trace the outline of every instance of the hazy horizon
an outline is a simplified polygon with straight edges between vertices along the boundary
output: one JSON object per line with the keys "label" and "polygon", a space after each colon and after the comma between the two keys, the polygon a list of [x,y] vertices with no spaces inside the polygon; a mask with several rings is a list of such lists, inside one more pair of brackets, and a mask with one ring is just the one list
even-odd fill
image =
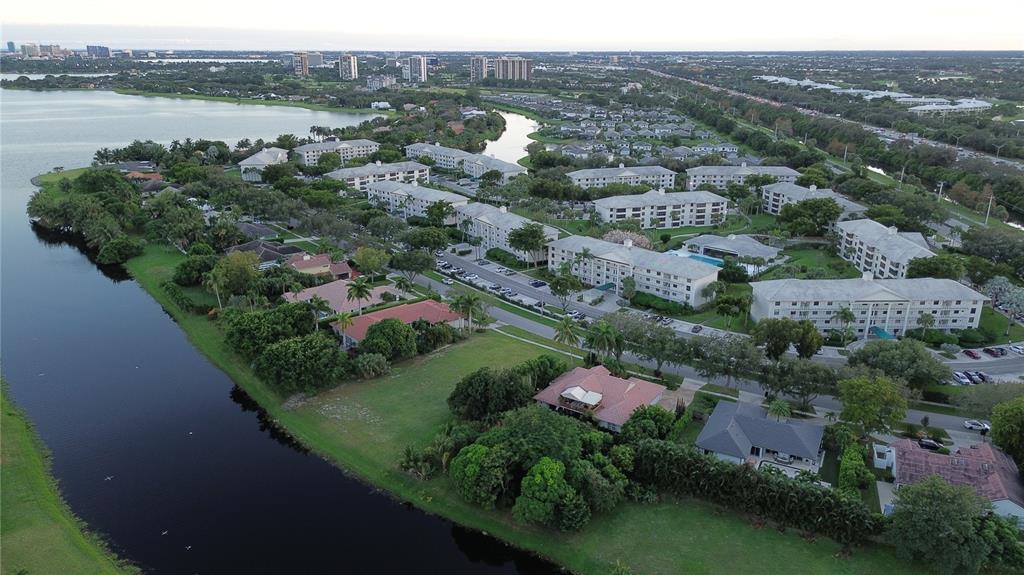
{"label": "hazy horizon", "polygon": [[786,6],[739,0],[724,8],[717,5],[672,6],[609,10],[524,0],[505,10],[465,0],[454,0],[437,9],[407,0],[394,0],[386,11],[375,6],[312,2],[290,11],[270,2],[250,1],[240,10],[231,5],[182,0],[169,10],[136,10],[115,0],[97,0],[89,4],[59,0],[44,6],[19,2],[5,7],[2,41],[52,43],[75,48],[95,43],[117,48],[208,50],[513,51],[1008,51],[1024,50],[1024,35],[1018,27],[1024,19],[1024,4],[978,3],[968,11],[922,10],[920,4],[863,0],[853,11],[844,6],[824,11],[820,2],[797,0]]}

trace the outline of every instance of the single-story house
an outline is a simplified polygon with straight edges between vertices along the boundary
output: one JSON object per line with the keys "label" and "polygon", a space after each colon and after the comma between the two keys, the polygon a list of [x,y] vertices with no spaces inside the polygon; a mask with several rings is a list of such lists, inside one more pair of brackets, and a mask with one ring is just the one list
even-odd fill
{"label": "single-story house", "polygon": [[385,286],[373,287],[369,297],[358,302],[348,299],[348,288],[349,282],[345,280],[337,280],[324,284],[304,289],[298,292],[286,292],[281,296],[286,302],[293,302],[308,301],[317,296],[326,301],[328,305],[335,314],[357,311],[360,305],[364,308],[384,302],[384,294],[389,293],[396,298],[400,295],[392,288]]}
{"label": "single-story house", "polygon": [[548,387],[536,394],[534,398],[539,404],[546,405],[558,411],[563,411],[578,415],[589,414],[593,416],[599,427],[618,433],[637,407],[656,404],[661,400],[666,388],[660,385],[633,377],[625,379],[612,375],[606,367],[600,365],[590,368],[578,367],[554,380]]}
{"label": "single-story house", "polygon": [[825,427],[796,421],[778,421],[768,418],[766,410],[757,404],[720,400],[695,442],[696,446],[704,452],[723,460],[735,463],[751,462],[756,466],[766,459],[774,464],[782,463],[800,469],[817,472],[822,462],[823,452],[821,445]]}
{"label": "single-story house", "polygon": [[260,240],[254,240],[249,242],[231,247],[226,250],[229,253],[238,251],[243,252],[252,252],[256,254],[259,259],[259,269],[262,270],[279,265],[279,263],[288,258],[296,255],[300,255],[305,253],[302,249],[296,246],[285,245],[275,242]]}
{"label": "single-story house", "polygon": [[343,328],[336,322],[331,324],[335,333],[342,337],[344,347],[349,348],[354,347],[365,338],[370,326],[385,319],[397,319],[408,325],[422,319],[432,324],[445,322],[459,328],[463,319],[461,315],[451,310],[448,304],[429,299],[421,301],[392,307],[358,316],[354,318],[350,326]]}
{"label": "single-story house", "polygon": [[328,254],[311,255],[306,253],[292,255],[285,264],[301,273],[313,275],[325,274],[329,274],[335,279],[339,279],[346,280],[352,278],[352,269],[346,261],[333,262]]}
{"label": "single-story house", "polygon": [[740,234],[740,235],[731,234],[727,236],[721,236],[710,234],[706,234],[686,240],[684,244],[689,252],[716,257],[732,256],[737,257],[758,257],[763,259],[767,262],[771,261],[778,257],[780,249],[763,244],[752,236]]}
{"label": "single-story house", "polygon": [[911,439],[901,439],[889,445],[894,450],[893,471],[897,488],[916,483],[932,475],[937,475],[952,484],[970,486],[981,496],[991,501],[997,514],[1014,519],[1024,529],[1024,487],[1017,466],[1009,455],[987,443],[983,443],[966,448],[960,448],[949,455],[927,450]]}

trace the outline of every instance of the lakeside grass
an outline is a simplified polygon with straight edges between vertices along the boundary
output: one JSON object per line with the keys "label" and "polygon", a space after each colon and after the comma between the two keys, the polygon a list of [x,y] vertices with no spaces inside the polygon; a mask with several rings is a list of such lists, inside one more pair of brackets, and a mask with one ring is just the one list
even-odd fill
{"label": "lakeside grass", "polygon": [[4,385],[0,384],[0,407],[3,413],[0,422],[0,434],[3,438],[0,454],[0,485],[0,505],[2,512],[0,523],[0,537],[3,541],[3,560],[0,572],[5,575],[46,573],[75,574],[119,574],[138,573],[136,569],[114,557],[98,537],[88,532],[84,523],[74,516],[61,497],[56,483],[50,474],[46,450],[25,415],[10,399]]}
{"label": "lakeside grass", "polygon": [[112,90],[118,94],[135,96],[212,101],[238,104],[291,107],[302,108],[314,111],[377,115],[381,115],[389,117],[396,117],[400,114],[394,111],[382,110],[375,110],[367,108],[355,108],[339,107],[313,103],[273,100],[266,100],[228,96],[215,96],[199,94],[184,94],[164,92],[153,92],[122,88]]}
{"label": "lakeside grass", "polygon": [[[372,381],[351,382],[313,398],[291,411],[282,407],[282,399],[254,376],[247,363],[228,349],[215,323],[203,317],[182,313],[159,288],[182,256],[171,248],[149,245],[143,255],[129,261],[127,268],[180,324],[193,344],[266,409],[271,418],[311,449],[369,482],[427,511],[490,534],[551,559],[577,573],[604,575],[619,561],[640,573],[772,573],[799,574],[921,573],[923,568],[898,560],[889,548],[872,544],[843,559],[839,545],[823,538],[809,544],[796,533],[754,527],[750,519],[697,500],[665,501],[655,504],[624,503],[612,512],[597,515],[583,531],[569,534],[518,524],[508,512],[481,509],[465,502],[454,493],[445,477],[422,482],[399,470],[398,463],[406,445],[424,446],[450,417],[445,400],[459,378],[482,366],[507,367],[538,355],[544,350],[493,331],[472,336],[469,340],[398,365],[389,375]],[[786,555],[786,563],[764,563],[756,557]]]}

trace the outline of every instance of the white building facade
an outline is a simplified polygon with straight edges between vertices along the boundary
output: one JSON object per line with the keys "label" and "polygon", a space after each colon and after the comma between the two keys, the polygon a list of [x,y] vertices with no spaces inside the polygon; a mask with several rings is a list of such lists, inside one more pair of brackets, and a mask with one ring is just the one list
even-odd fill
{"label": "white building facade", "polygon": [[[530,263],[543,262],[547,255],[547,250],[542,248],[536,252],[526,252],[513,248],[508,241],[508,237],[511,232],[528,224],[537,223],[529,219],[507,211],[507,207],[497,207],[477,202],[456,207],[458,227],[470,235],[481,240],[481,246],[485,251],[496,247],[514,255],[520,260]],[[558,236],[558,230],[549,226],[542,226],[546,241],[556,240]]]}
{"label": "white building facade", "polygon": [[434,161],[436,167],[452,170],[457,170],[462,169],[462,162],[467,158],[474,155],[463,150],[442,146],[438,144],[420,143],[414,143],[405,147],[405,154],[407,158],[416,159],[423,157],[427,157]]}
{"label": "white building facade", "polygon": [[658,228],[672,228],[686,226],[711,226],[725,220],[728,202],[726,198],[710,192],[700,191],[666,193],[662,188],[637,195],[612,196],[592,201],[595,211],[604,222],[613,223],[629,220],[638,220],[643,229]]}
{"label": "white building facade", "polygon": [[296,147],[293,151],[298,155],[300,162],[304,165],[317,165],[321,155],[326,152],[338,153],[342,161],[346,162],[357,157],[367,157],[379,150],[380,145],[376,142],[365,139],[355,139],[342,141],[332,140],[307,144]]}
{"label": "white building facade", "polygon": [[578,170],[567,174],[573,184],[585,189],[590,188],[600,188],[611,184],[648,185],[654,188],[665,189],[672,189],[675,185],[676,172],[660,166],[637,166],[626,168],[623,163],[616,168],[602,168]]}
{"label": "white building facade", "polygon": [[743,184],[749,176],[765,175],[774,177],[777,182],[789,182],[794,183],[801,174],[791,168],[780,166],[748,166],[744,163],[740,166],[701,166],[686,170],[688,180],[686,189],[695,190],[705,184],[712,186],[717,189],[724,189],[731,183]]}
{"label": "white building facade", "polygon": [[338,65],[339,76],[343,81],[355,80],[359,79],[358,62],[357,56],[345,54],[347,55],[341,55],[337,65]]}
{"label": "white building facade", "polygon": [[367,185],[374,182],[391,181],[406,183],[411,183],[415,181],[428,179],[430,174],[429,167],[420,163],[411,161],[383,164],[379,161],[358,167],[344,168],[330,172],[325,176],[344,182],[352,188],[362,191],[366,191]]}
{"label": "white building facade", "polygon": [[[369,202],[373,205],[383,209],[392,215],[404,219],[411,217],[427,217],[427,209],[436,203],[443,202],[450,204],[453,208],[466,205],[470,201],[466,197],[456,194],[419,185],[416,181],[408,184],[394,181],[383,181],[366,184],[366,189]],[[444,225],[455,225],[457,221],[457,215],[453,214],[445,220]]]}
{"label": "white building facade", "polygon": [[239,162],[239,166],[242,180],[247,182],[256,183],[262,182],[262,173],[265,168],[270,165],[281,164],[288,161],[288,151],[280,148],[272,147],[260,151]]}
{"label": "white building facade", "polygon": [[870,273],[877,279],[894,279],[905,278],[910,260],[931,257],[937,255],[928,248],[926,241],[922,234],[914,232],[898,232],[895,227],[888,227],[869,219],[852,220],[836,223],[839,255],[856,266],[860,271]]}

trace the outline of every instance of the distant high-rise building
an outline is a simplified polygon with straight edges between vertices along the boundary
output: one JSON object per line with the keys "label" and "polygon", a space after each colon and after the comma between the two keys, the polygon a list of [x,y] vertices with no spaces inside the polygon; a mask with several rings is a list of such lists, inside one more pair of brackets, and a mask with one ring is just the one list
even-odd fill
{"label": "distant high-rise building", "polygon": [[375,91],[389,87],[396,84],[396,79],[394,76],[386,75],[373,75],[368,77],[366,82],[368,90]]}
{"label": "distant high-rise building", "polygon": [[487,77],[488,73],[488,59],[483,56],[474,56],[470,58],[470,80],[475,83],[481,81]]}
{"label": "distant high-rise building", "polygon": [[309,60],[307,52],[296,52],[292,54],[291,63],[293,73],[300,76],[309,76]]}
{"label": "distant high-rise building", "polygon": [[519,57],[502,57],[494,60],[494,64],[495,78],[499,80],[526,81],[530,81],[532,78],[533,60]]}
{"label": "distant high-rise building", "polygon": [[307,54],[308,66],[311,67],[318,67],[323,66],[324,62],[324,58],[321,52],[311,52]]}
{"label": "distant high-rise building", "polygon": [[23,56],[28,57],[40,57],[40,50],[38,45],[34,43],[23,43],[21,46],[21,52]]}
{"label": "distant high-rise building", "polygon": [[356,55],[341,55],[338,64],[339,77],[343,80],[355,80],[359,78],[358,65],[358,61]]}
{"label": "distant high-rise building", "polygon": [[87,55],[92,58],[109,58],[111,54],[109,47],[103,46],[91,45],[87,45]]}
{"label": "distant high-rise building", "polygon": [[8,52],[12,53],[16,51],[15,47],[15,43],[12,41],[8,41],[7,44],[7,52]]}
{"label": "distant high-rise building", "polygon": [[410,82],[421,83],[426,82],[428,77],[427,68],[427,59],[419,55],[407,58],[403,66],[403,78]]}

